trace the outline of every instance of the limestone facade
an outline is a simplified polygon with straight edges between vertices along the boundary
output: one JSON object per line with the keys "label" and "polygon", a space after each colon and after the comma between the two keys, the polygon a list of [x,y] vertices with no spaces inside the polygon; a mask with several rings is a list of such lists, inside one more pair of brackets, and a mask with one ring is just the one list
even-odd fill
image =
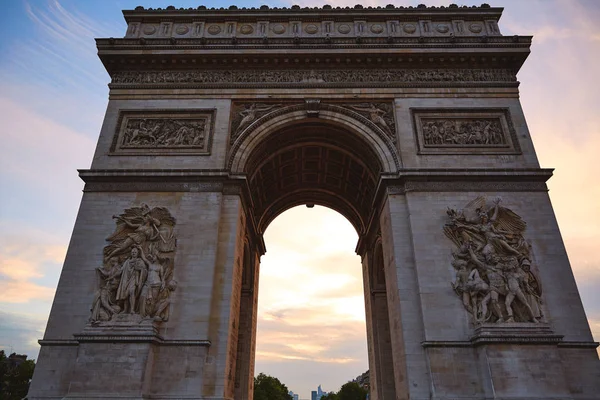
{"label": "limestone facade", "polygon": [[[124,39],[97,39],[99,56],[111,76],[110,99],[90,170],[79,171],[86,184],[28,398],[33,399],[252,399],[260,256],[266,251],[261,235],[276,215],[297,204],[322,204],[342,213],[360,233],[356,251],[362,256],[372,399],[597,399],[600,392],[600,364],[545,184],[553,171],[540,168],[519,101],[516,74],[530,52],[531,36],[502,37],[498,25],[502,8],[479,7],[302,9],[176,9],[154,10],[139,8],[123,12],[129,26]],[[460,290],[458,258],[468,275],[478,273],[488,288]],[[501,225],[490,203],[500,197],[503,213],[517,216],[525,225]],[[447,208],[461,212],[459,234],[453,243],[443,228],[452,223]],[[489,225],[468,215],[468,205],[480,197],[490,201],[475,211],[493,220]],[[540,290],[532,292],[520,275],[528,262]],[[516,258],[518,268],[499,261],[488,268],[486,253]],[[515,314],[511,321],[506,300],[512,292]],[[471,304],[490,306],[482,315],[474,312]],[[533,317],[526,313],[525,301],[538,307]],[[503,283],[491,290],[494,272]],[[501,310],[496,314],[494,292]],[[476,278],[464,278],[464,287]]]}

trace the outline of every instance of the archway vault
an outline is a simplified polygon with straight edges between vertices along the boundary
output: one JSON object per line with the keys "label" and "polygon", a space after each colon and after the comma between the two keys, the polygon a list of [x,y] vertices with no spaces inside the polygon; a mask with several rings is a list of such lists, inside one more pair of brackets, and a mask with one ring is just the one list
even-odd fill
{"label": "archway vault", "polygon": [[364,234],[367,228],[379,179],[382,174],[393,174],[397,172],[400,164],[392,139],[379,128],[363,117],[339,107],[329,105],[321,109],[317,117],[308,115],[303,105],[294,105],[269,113],[248,126],[237,138],[233,144],[229,160],[232,174],[246,175],[253,204],[253,211],[258,231],[261,235],[270,223],[280,214],[291,207],[303,204],[316,204],[328,207],[339,212],[349,220],[359,235]]}

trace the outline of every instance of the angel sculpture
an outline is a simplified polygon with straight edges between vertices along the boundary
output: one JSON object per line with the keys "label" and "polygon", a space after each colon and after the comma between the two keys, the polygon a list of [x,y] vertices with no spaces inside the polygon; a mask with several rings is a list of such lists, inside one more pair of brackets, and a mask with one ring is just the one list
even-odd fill
{"label": "angel sculpture", "polygon": [[252,103],[239,113],[242,119],[238,127],[238,131],[240,132],[256,120],[258,112],[265,112],[270,110],[276,107],[281,106],[279,104],[275,105],[259,107],[256,103]]}
{"label": "angel sculpture", "polygon": [[158,251],[172,251],[175,245],[172,230],[175,222],[167,210],[161,207],[155,207],[151,211],[147,204],[142,204],[142,206],[125,210],[125,213],[112,218],[117,220],[117,231],[106,239],[112,243],[104,248],[105,259],[107,259],[128,252],[132,246],[141,246],[147,254],[158,244]]}
{"label": "angel sculpture", "polygon": [[452,265],[456,271],[457,280],[451,285],[462,299],[464,306],[477,323],[488,322],[537,322],[542,317],[541,302],[541,287],[538,276],[531,270],[533,257],[530,247],[523,236],[526,226],[525,222],[514,212],[500,205],[501,199],[497,198],[490,205],[485,197],[478,197],[461,210],[448,209],[449,223],[444,226],[444,233],[458,248],[453,253]]}
{"label": "angel sculpture", "polygon": [[448,210],[448,214],[452,220],[452,224],[447,225],[444,229],[446,235],[460,247],[466,241],[471,240],[478,244],[476,252],[480,251],[484,254],[489,254],[495,251],[502,254],[519,256],[522,250],[514,247],[523,243],[515,239],[522,236],[526,226],[525,222],[516,214],[510,210],[500,206],[501,199],[497,198],[494,202],[492,207],[486,208],[486,197],[478,197],[463,209],[459,211],[453,210]]}
{"label": "angel sculpture", "polygon": [[349,107],[357,111],[361,112],[365,112],[369,114],[369,120],[376,125],[390,136],[393,136],[393,133],[387,123],[383,117],[386,113],[385,111],[375,106],[375,104],[371,103],[366,107],[350,106]]}

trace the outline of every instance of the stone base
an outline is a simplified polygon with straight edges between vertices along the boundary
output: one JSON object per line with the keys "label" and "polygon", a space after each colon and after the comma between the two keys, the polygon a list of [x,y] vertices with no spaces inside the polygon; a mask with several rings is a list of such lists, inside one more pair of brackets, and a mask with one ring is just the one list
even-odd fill
{"label": "stone base", "polygon": [[536,344],[558,344],[562,339],[563,335],[555,335],[548,324],[544,323],[496,323],[494,324],[483,324],[476,326],[474,335],[470,339],[471,343],[475,345],[501,343]]}

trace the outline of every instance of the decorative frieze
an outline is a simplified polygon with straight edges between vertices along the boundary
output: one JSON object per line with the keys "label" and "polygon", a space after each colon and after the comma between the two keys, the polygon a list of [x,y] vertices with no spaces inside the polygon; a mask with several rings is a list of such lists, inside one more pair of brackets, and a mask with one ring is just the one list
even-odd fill
{"label": "decorative frieze", "polygon": [[97,268],[98,288],[92,304],[90,320],[92,326],[124,327],[126,331],[131,332],[131,327],[144,323],[161,322],[169,319],[171,293],[177,288],[177,281],[173,279],[174,262],[177,240],[174,231],[176,221],[165,207],[155,207],[151,209],[147,204],[140,206],[127,209],[121,214],[112,218],[117,221],[115,232],[107,238],[108,244],[103,251],[103,265]]}
{"label": "decorative frieze", "polygon": [[111,154],[164,154],[169,155],[182,153],[206,155],[210,154],[210,150],[214,126],[214,110],[165,110],[149,111],[121,111],[118,119],[117,126],[111,149]]}
{"label": "decorative frieze", "polygon": [[516,83],[515,71],[508,69],[355,69],[313,70],[279,70],[275,69],[213,70],[196,69],[192,70],[126,71],[115,72],[112,76],[112,86],[127,85],[187,84],[192,85],[217,85],[230,84],[236,86],[251,86],[259,84],[266,84],[274,86],[283,86],[297,84],[305,86],[342,85],[355,86],[363,84],[383,84],[396,87],[430,84],[442,85],[456,83]]}
{"label": "decorative frieze", "polygon": [[509,111],[505,109],[412,109],[416,139],[418,144],[418,154],[518,154],[520,149]]}
{"label": "decorative frieze", "polygon": [[483,195],[473,200],[460,210],[448,209],[447,213],[450,220],[443,228],[445,235],[457,246],[453,253],[452,265],[455,270],[456,278],[451,287],[461,299],[465,308],[471,315],[474,322],[478,324],[487,323],[539,322],[545,318],[542,309],[542,287],[538,272],[539,268],[534,258],[530,244],[526,241],[523,235],[527,225],[521,217],[508,208],[501,206],[501,198],[489,202]]}

